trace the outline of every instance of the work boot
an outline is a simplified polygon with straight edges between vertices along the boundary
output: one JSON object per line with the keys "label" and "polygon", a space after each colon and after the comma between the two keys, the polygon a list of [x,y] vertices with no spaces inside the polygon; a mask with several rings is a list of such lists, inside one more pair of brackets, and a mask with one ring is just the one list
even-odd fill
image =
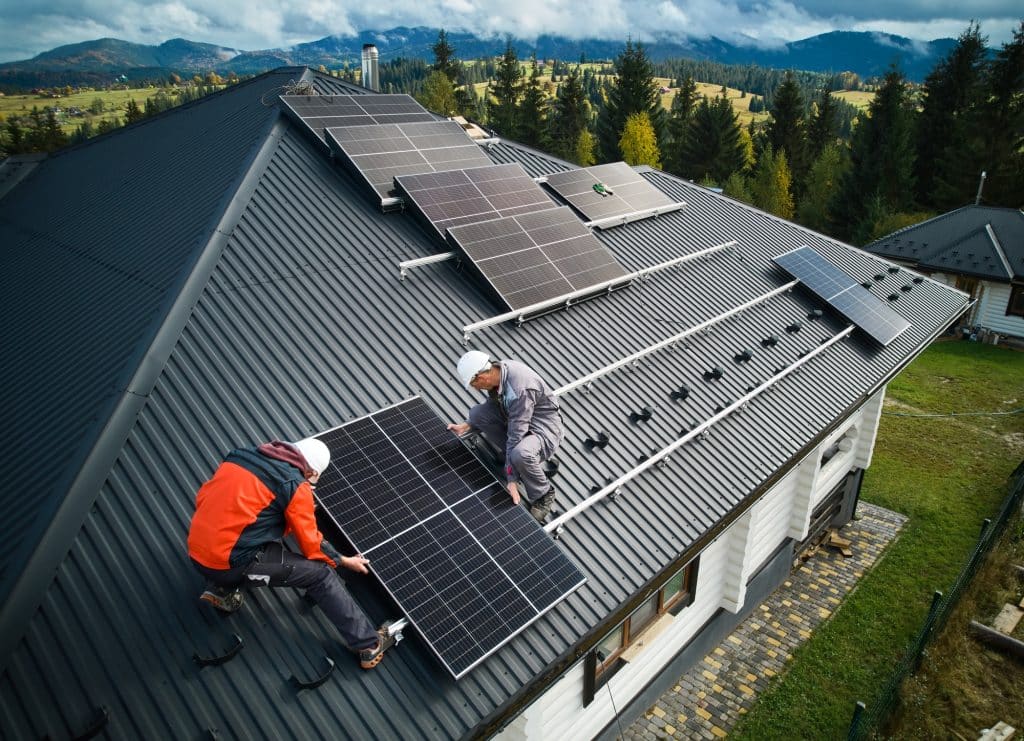
{"label": "work boot", "polygon": [[537,500],[529,504],[529,511],[539,523],[543,523],[544,519],[548,516],[556,498],[556,491],[553,484],[548,492]]}
{"label": "work boot", "polygon": [[365,671],[374,668],[382,660],[384,652],[395,644],[396,640],[395,636],[390,633],[388,628],[391,623],[388,620],[377,629],[378,641],[375,647],[359,650],[360,665]]}
{"label": "work boot", "polygon": [[242,605],[244,600],[244,596],[240,588],[229,588],[220,586],[208,581],[205,589],[200,596],[200,600],[225,613],[232,613],[238,610]]}

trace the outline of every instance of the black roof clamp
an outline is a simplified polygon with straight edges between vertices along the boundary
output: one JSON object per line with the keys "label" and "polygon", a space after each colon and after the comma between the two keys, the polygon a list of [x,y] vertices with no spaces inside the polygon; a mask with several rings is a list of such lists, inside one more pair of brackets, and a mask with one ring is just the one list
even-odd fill
{"label": "black roof clamp", "polygon": [[214,666],[223,664],[235,657],[240,652],[244,645],[242,638],[236,634],[231,634],[235,641],[234,645],[228,648],[224,653],[210,657],[203,657],[196,653],[193,654],[193,660],[199,667]]}
{"label": "black roof clamp", "polygon": [[742,362],[750,362],[753,357],[753,352],[749,349],[743,349],[741,352],[737,353],[734,357],[735,362],[739,363]]}
{"label": "black roof clamp", "polygon": [[679,401],[687,399],[690,394],[690,388],[685,384],[681,384],[679,388],[671,391],[669,395],[672,400]]}
{"label": "black roof clamp", "polygon": [[603,449],[608,445],[610,438],[607,432],[601,431],[596,436],[596,438],[587,437],[584,441],[584,446],[589,450],[593,450],[595,447]]}
{"label": "black roof clamp", "polygon": [[716,366],[708,370],[704,371],[703,376],[706,381],[716,380],[720,380],[724,376],[724,372],[722,368]]}
{"label": "black roof clamp", "polygon": [[314,689],[324,684],[334,671],[335,663],[333,659],[325,655],[327,668],[324,673],[310,681],[305,681],[301,680],[293,673],[288,681],[298,690]]}
{"label": "black roof clamp", "polygon": [[634,423],[641,421],[649,421],[653,415],[653,410],[650,406],[645,406],[639,411],[630,412],[629,417],[630,421]]}

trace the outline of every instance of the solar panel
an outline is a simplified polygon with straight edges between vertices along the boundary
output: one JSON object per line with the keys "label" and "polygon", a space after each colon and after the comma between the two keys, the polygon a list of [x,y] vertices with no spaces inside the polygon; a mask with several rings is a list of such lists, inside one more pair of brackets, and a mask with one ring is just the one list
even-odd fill
{"label": "solar panel", "polygon": [[386,124],[371,126],[353,126],[342,128],[328,128],[326,132],[328,144],[384,199],[394,195],[394,177],[399,176],[453,170],[490,165],[491,161],[467,135],[459,124],[453,121],[435,121],[427,123]]}
{"label": "solar panel", "polygon": [[518,163],[513,163],[446,172],[399,176],[395,178],[396,185],[405,202],[411,205],[444,236],[447,227],[472,223],[558,207]]}
{"label": "solar panel", "polygon": [[450,674],[459,679],[586,581],[583,575],[522,506],[513,505],[505,490],[418,396],[316,436],[329,446],[333,460],[315,488],[320,505],[356,549],[370,560],[370,568]]}
{"label": "solar panel", "polygon": [[448,228],[449,238],[472,262],[498,294],[513,310],[590,287],[602,282],[626,276],[627,272],[611,253],[566,206],[551,209]]}
{"label": "solar panel", "polygon": [[[623,161],[547,175],[546,184],[563,198],[588,221],[598,222],[632,214],[639,218],[680,209],[683,204],[674,202],[663,193],[655,188]],[[606,225],[613,226],[633,219],[624,219]]]}
{"label": "solar panel", "polygon": [[287,95],[279,97],[286,112],[310,128],[316,136],[325,141],[324,129],[329,128],[392,123],[429,122],[438,120],[410,96],[405,94],[380,94],[374,95]]}
{"label": "solar panel", "polygon": [[909,327],[910,323],[883,303],[850,276],[807,245],[773,259],[776,263],[847,319],[882,345],[887,345]]}

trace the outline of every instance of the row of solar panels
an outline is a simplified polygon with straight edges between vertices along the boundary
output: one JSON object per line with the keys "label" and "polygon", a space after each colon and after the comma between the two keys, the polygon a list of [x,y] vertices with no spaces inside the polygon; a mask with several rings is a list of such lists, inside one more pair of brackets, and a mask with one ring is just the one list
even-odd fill
{"label": "row of solar panels", "polygon": [[[397,196],[465,257],[508,308],[516,310],[568,294],[585,293],[588,288],[626,276],[627,272],[568,207],[560,206],[517,164],[496,166],[455,121],[438,121],[406,94],[368,96],[283,96],[285,108],[329,145],[333,153],[371,187],[386,206]],[[619,218],[667,212],[680,207],[622,163],[551,175],[546,184],[586,219],[607,224]]]}

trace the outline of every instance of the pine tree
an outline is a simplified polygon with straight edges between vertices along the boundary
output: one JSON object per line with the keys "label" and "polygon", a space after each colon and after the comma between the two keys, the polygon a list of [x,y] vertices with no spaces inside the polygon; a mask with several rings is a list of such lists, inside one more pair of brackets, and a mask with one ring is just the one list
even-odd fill
{"label": "pine tree", "polygon": [[[985,37],[981,37],[979,24],[972,22],[945,59],[939,62],[924,82],[921,109],[916,121],[916,159],[915,170],[917,199],[921,204],[942,207],[935,191],[938,179],[955,173],[958,157],[967,145],[970,132],[966,124],[969,113],[979,102],[980,84],[987,51]],[[977,174],[969,174],[970,179],[975,180]]]}
{"label": "pine tree", "polygon": [[791,176],[785,151],[774,152],[773,147],[769,144],[762,153],[755,169],[750,187],[754,205],[763,210],[785,219],[792,219],[794,210],[791,189]]}
{"label": "pine tree", "polygon": [[723,189],[723,194],[741,202],[753,205],[753,197],[751,193],[746,179],[741,172],[738,171],[731,174],[725,182]]}
{"label": "pine tree", "polygon": [[460,82],[461,64],[455,56],[455,49],[449,44],[446,30],[440,29],[437,42],[431,47],[435,60],[430,69],[445,74],[453,86]]}
{"label": "pine tree", "polygon": [[673,98],[667,124],[667,136],[665,166],[668,171],[675,173],[680,173],[680,162],[681,150],[687,127],[697,103],[698,95],[696,85],[692,77],[688,76],[681,83],[678,90]]}
{"label": "pine tree", "polygon": [[804,170],[806,143],[803,97],[792,71],[787,71],[783,82],[775,92],[770,124],[767,129],[768,141],[776,155],[784,152],[793,172],[801,179]]}
{"label": "pine tree", "polygon": [[992,64],[986,87],[986,99],[980,110],[975,129],[984,133],[984,145],[978,159],[989,171],[983,195],[985,202],[1008,207],[1020,207],[1024,202],[1024,93],[1024,20],[1015,31],[1011,41],[1003,45]]}
{"label": "pine tree", "polygon": [[628,165],[646,165],[657,168],[661,168],[660,154],[654,129],[646,112],[632,114],[627,118],[619,144],[619,148],[623,159]]}
{"label": "pine tree", "polygon": [[615,80],[608,86],[606,102],[599,112],[597,130],[600,149],[604,161],[611,161],[618,157],[618,144],[627,119],[631,114],[646,112],[660,142],[664,135],[666,114],[661,102],[659,86],[654,79],[654,67],[647,57],[641,44],[634,45],[630,40],[615,62]]}
{"label": "pine tree", "polygon": [[576,142],[573,154],[570,159],[582,167],[587,167],[594,164],[596,160],[594,153],[596,142],[594,137],[589,129],[585,128],[581,130]]}
{"label": "pine tree", "polygon": [[489,125],[499,133],[506,136],[514,136],[517,130],[518,102],[522,92],[522,71],[510,38],[506,42],[506,49],[499,63],[496,75],[489,88],[488,115]]}
{"label": "pine tree", "polygon": [[811,229],[824,233],[831,227],[831,204],[843,173],[846,162],[843,151],[836,143],[829,143],[811,166],[807,176],[804,192],[797,207],[797,219],[799,223]]}
{"label": "pine tree", "polygon": [[44,124],[43,145],[44,151],[51,152],[61,148],[68,143],[68,138],[57,119],[55,112],[50,108],[47,112],[46,118]]}
{"label": "pine tree", "polygon": [[581,133],[586,130],[589,116],[588,106],[581,83],[578,68],[572,68],[557,90],[549,125],[551,147],[554,154],[578,162],[576,155]]}
{"label": "pine tree", "polygon": [[850,167],[844,174],[833,205],[834,235],[861,244],[865,235],[871,232],[874,223],[881,215],[908,210],[913,203],[914,179],[913,119],[905,78],[894,66],[887,72],[866,114],[859,116],[853,134],[850,150]]}
{"label": "pine tree", "polygon": [[808,126],[808,157],[813,161],[818,159],[826,147],[836,143],[838,127],[836,100],[832,97],[829,87],[824,87]]}
{"label": "pine tree", "polygon": [[687,129],[681,149],[679,174],[693,180],[709,179],[718,183],[725,182],[732,173],[743,170],[745,166],[745,153],[736,114],[727,98],[720,96],[711,101],[704,97],[697,107]]}
{"label": "pine tree", "polygon": [[547,149],[547,112],[548,106],[547,97],[540,83],[540,73],[535,52],[531,57],[531,72],[528,80],[524,88],[523,97],[519,111],[519,130],[517,136],[518,140],[525,144],[541,149]]}
{"label": "pine tree", "polygon": [[131,97],[128,101],[125,107],[125,123],[130,124],[145,117],[144,113],[135,100]]}

